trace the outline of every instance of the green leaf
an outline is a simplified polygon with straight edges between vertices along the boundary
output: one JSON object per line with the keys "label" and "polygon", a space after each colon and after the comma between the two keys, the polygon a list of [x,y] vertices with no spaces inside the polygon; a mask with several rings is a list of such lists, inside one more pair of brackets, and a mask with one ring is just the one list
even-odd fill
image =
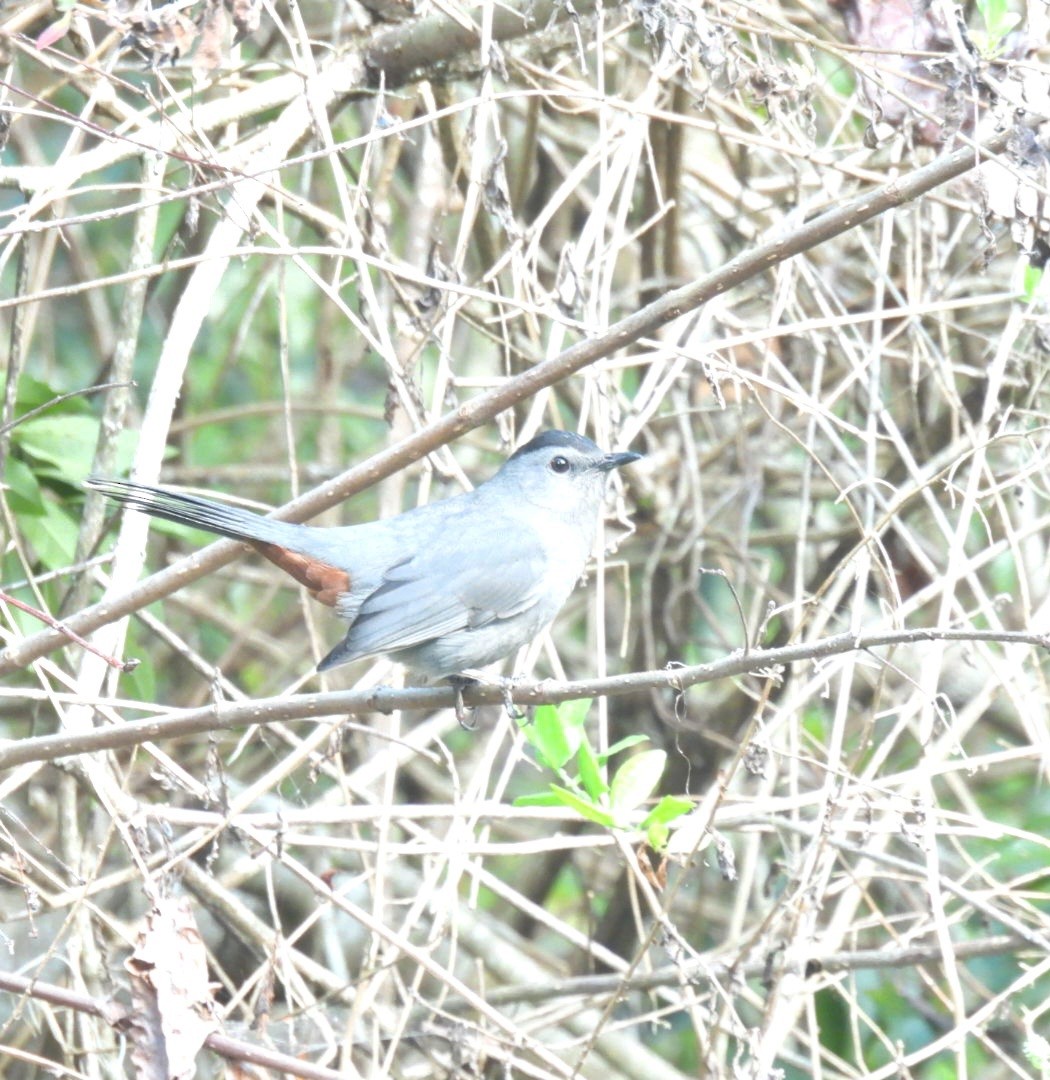
{"label": "green leaf", "polygon": [[91,407],[85,397],[77,395],[58,400],[62,393],[49,384],[24,373],[19,379],[16,396],[16,416],[20,416],[35,409],[47,406],[52,415],[67,414],[91,414]]}
{"label": "green leaf", "polygon": [[1003,39],[1023,20],[1021,14],[1012,10],[1007,0],[977,0],[976,5],[984,24],[984,30],[976,29],[972,32],[973,39],[985,56],[991,55],[1001,48]]}
{"label": "green leaf", "polygon": [[99,422],[95,417],[77,415],[42,415],[29,421],[15,429],[14,439],[25,453],[43,462],[49,463],[67,474],[71,462],[90,462],[93,458],[98,436]]}
{"label": "green leaf", "polygon": [[582,698],[569,700],[561,703],[555,708],[566,725],[580,728],[584,726],[592,704],[593,698]]}
{"label": "green leaf", "polygon": [[9,455],[6,464],[4,482],[7,489],[7,499],[12,512],[19,516],[30,514],[38,516],[44,513],[44,498],[35,474],[25,463]]}
{"label": "green leaf", "polygon": [[648,798],[658,785],[663,773],[667,756],[665,751],[654,749],[635,755],[627,760],[617,771],[612,780],[610,792],[610,803],[613,810],[619,814],[633,810]]}
{"label": "green leaf", "polygon": [[[44,413],[16,427],[12,434],[12,440],[22,453],[38,464],[38,473],[53,476],[68,483],[79,483],[95,454],[98,438],[100,421],[94,416],[77,414],[65,414],[56,406],[56,411]],[[132,459],[137,433],[126,429],[117,436],[117,468],[124,468]]]}
{"label": "green leaf", "polygon": [[587,739],[583,738],[580,744],[577,754],[580,782],[585,790],[592,798],[597,799],[608,794],[610,789],[605,777],[605,771],[602,764]]}
{"label": "green leaf", "polygon": [[660,852],[664,851],[668,842],[670,834],[670,830],[665,823],[658,822],[650,825],[646,830],[646,836],[648,845],[655,851]]}
{"label": "green leaf", "polygon": [[1040,285],[1043,279],[1044,273],[1043,268],[1038,268],[1028,264],[1025,268],[1023,276],[1023,289],[1024,299],[1028,302],[1032,302],[1036,297]]}
{"label": "green leaf", "polygon": [[41,563],[48,569],[61,569],[72,564],[75,554],[78,523],[50,500],[45,500],[40,503],[41,513],[24,516],[21,520],[24,535]]}
{"label": "green leaf", "polygon": [[571,759],[575,748],[572,743],[571,734],[576,730],[566,728],[553,708],[543,707],[537,711],[532,723],[524,729],[525,737],[536,750],[544,764],[551,769],[559,770]]}
{"label": "green leaf", "polygon": [[537,751],[543,764],[554,770],[561,770],[575,754],[583,738],[583,727],[592,699],[581,699],[562,703],[558,706],[545,705],[538,708],[532,720],[522,722],[521,729],[526,739]]}
{"label": "green leaf", "polygon": [[641,734],[636,734],[623,737],[611,746],[604,753],[600,755],[600,760],[606,761],[614,755],[638,744],[649,741],[649,737]]}
{"label": "green leaf", "polygon": [[661,798],[644,819],[641,826],[644,830],[655,824],[665,824],[693,810],[696,806],[692,800],[679,796],[668,795]]}
{"label": "green leaf", "polygon": [[564,804],[560,798],[549,792],[522,795],[514,799],[514,805],[519,806],[559,806]]}
{"label": "green leaf", "polygon": [[612,815],[601,807],[587,800],[568,789],[552,784],[551,790],[562,804],[574,810],[586,819],[607,827],[613,827],[615,823]]}

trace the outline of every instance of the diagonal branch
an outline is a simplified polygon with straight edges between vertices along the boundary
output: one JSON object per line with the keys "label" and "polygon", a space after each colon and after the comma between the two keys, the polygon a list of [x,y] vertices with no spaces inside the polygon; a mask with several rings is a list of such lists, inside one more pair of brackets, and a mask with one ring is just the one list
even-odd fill
{"label": "diagonal branch", "polygon": [[[786,234],[752,248],[714,272],[669,293],[610,327],[605,333],[583,341],[464,404],[427,427],[285,505],[274,515],[284,520],[302,521],[387,477],[533,395],[650,334],[758,274],[940,186],[976,167],[985,158],[1004,151],[1012,134],[1004,130],[979,147],[965,147],[832,209]],[[121,595],[87,608],[66,620],[66,627],[81,636],[135,611],[230,562],[241,548],[234,541],[221,541],[177,562]],[[21,668],[68,642],[62,634],[48,629],[0,652],[0,676]]]}

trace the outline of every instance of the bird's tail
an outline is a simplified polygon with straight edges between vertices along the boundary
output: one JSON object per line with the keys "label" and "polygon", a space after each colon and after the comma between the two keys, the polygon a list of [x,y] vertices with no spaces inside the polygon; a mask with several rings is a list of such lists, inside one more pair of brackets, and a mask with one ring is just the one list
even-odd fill
{"label": "bird's tail", "polygon": [[98,491],[121,504],[156,517],[191,526],[234,539],[275,544],[288,544],[296,526],[264,517],[247,510],[225,505],[202,497],[184,494],[157,487],[125,481],[93,477],[85,480],[85,486]]}
{"label": "bird's tail", "polygon": [[320,546],[316,538],[319,531],[308,526],[283,522],[197,496],[188,495],[157,487],[119,480],[89,478],[84,485],[124,505],[156,517],[206,530],[223,536],[248,542],[261,554],[307,588],[318,601],[335,608],[352,587],[348,570],[329,562],[330,551]]}

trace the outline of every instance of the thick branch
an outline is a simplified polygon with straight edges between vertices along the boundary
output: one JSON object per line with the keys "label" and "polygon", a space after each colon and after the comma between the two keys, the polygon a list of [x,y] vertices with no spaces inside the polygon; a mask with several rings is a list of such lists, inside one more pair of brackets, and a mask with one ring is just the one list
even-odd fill
{"label": "thick branch", "polygon": [[[0,770],[30,762],[52,760],[82,753],[125,748],[156,740],[278,722],[374,712],[390,713],[396,710],[433,710],[455,706],[457,696],[450,688],[380,688],[306,694],[235,703],[225,703],[78,733],[62,733],[14,742],[0,749]],[[766,677],[784,665],[879,647],[935,641],[987,641],[1050,648],[1050,636],[1024,632],[919,629],[861,634],[844,633],[823,639],[774,648],[740,651],[713,663],[571,682],[546,681],[519,685],[478,685],[463,691],[462,700],[468,706],[497,705],[510,700],[522,707],[599,696],[613,696],[663,689],[678,693],[693,685],[748,674]]]}
{"label": "thick branch", "polygon": [[[461,22],[442,14],[407,22],[377,35],[364,51],[364,61],[374,85],[397,86],[407,81],[409,77],[425,69],[428,75],[432,75],[436,67],[456,59],[481,45],[481,31],[476,24]],[[518,0],[517,4],[497,4],[492,8],[491,37],[494,42],[508,41],[546,28],[567,18],[570,4],[556,0]],[[575,17],[594,10],[595,0],[579,0],[571,5]],[[483,57],[480,62],[487,64],[489,58]]]}

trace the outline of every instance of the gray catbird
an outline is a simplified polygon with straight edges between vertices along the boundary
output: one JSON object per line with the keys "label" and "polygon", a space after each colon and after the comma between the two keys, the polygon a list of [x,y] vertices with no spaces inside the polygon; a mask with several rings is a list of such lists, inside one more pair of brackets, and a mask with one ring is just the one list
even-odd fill
{"label": "gray catbird", "polygon": [[638,453],[604,453],[588,438],[566,431],[547,431],[518,449],[489,480],[470,491],[374,523],[332,528],[286,523],[199,497],[124,481],[90,478],[85,485],[144,513],[245,541],[303,585],[351,625],[347,636],[317,665],[320,671],[373,654],[387,654],[428,678],[452,676],[506,657],[551,623],[582,574],[594,543],[608,471],[639,459]]}

